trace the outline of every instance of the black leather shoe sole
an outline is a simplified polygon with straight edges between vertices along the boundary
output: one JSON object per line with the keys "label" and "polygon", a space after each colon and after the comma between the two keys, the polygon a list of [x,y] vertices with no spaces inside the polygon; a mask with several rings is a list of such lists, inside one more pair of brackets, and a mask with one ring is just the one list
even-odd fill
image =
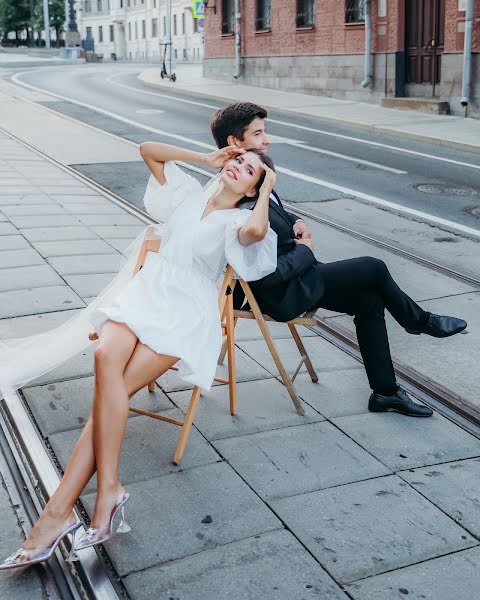
{"label": "black leather shoe sole", "polygon": [[432,416],[433,412],[424,413],[410,412],[395,408],[391,407],[387,408],[371,408],[369,405],[368,412],[395,412],[407,416],[421,418],[427,418]]}

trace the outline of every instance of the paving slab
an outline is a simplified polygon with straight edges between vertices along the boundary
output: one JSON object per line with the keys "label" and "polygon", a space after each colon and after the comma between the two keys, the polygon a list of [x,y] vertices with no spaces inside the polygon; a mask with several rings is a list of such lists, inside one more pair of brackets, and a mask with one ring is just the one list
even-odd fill
{"label": "paving slab", "polygon": [[319,383],[313,383],[309,375],[305,373],[299,374],[295,380],[295,388],[302,399],[327,418],[368,413],[368,400],[371,393],[363,366],[359,362],[357,369],[336,370],[329,372],[319,372]]}
{"label": "paving slab", "polygon": [[480,586],[480,548],[473,548],[450,555],[421,563],[346,586],[348,592],[354,600],[404,600],[408,598],[414,600],[472,600],[478,597]]}
{"label": "paving slab", "polygon": [[0,320],[0,339],[10,339],[19,338],[36,334],[52,329],[60,325],[73,316],[79,311],[76,310],[68,310],[59,312],[43,313],[32,315],[3,319]]}
{"label": "paving slab", "polygon": [[78,219],[67,213],[60,215],[30,216],[11,216],[10,219],[13,224],[18,228],[51,227],[78,226],[79,224]]}
{"label": "paving slab", "polygon": [[[299,416],[296,412],[292,402],[284,386],[275,379],[270,379],[259,381],[241,383],[237,385],[238,399],[238,415],[230,416],[229,407],[228,388],[224,386],[212,387],[209,393],[202,396],[198,408],[194,422],[203,435],[210,440],[217,440],[245,434],[321,421],[324,418],[308,406],[304,405],[306,416]],[[168,394],[173,402],[185,411],[190,400],[191,394],[190,390]]]}
{"label": "paving slab", "polygon": [[125,212],[121,214],[98,214],[78,215],[76,218],[85,225],[90,226],[99,226],[103,225],[114,226],[125,226],[129,225],[138,226],[142,224],[138,218]]}
{"label": "paving slab", "polygon": [[[134,241],[135,237],[117,238],[109,238],[105,236],[105,238],[111,246],[119,252],[123,253],[130,245]],[[102,234],[97,232],[99,236]],[[91,229],[96,229],[95,227]]]}
{"label": "paving slab", "polygon": [[26,385],[23,389],[33,386],[42,384],[53,383],[74,379],[90,375],[93,375],[94,361],[94,353],[95,345],[91,344],[82,352],[68,360],[63,364],[52,370]]}
{"label": "paving slab", "polygon": [[[84,425],[91,411],[94,386],[94,377],[81,377],[76,379],[42,385],[37,385],[24,388],[23,393],[42,432],[46,436],[51,434],[78,428]],[[172,404],[166,395],[157,387],[155,392],[151,393],[145,388],[138,393],[132,404],[144,410],[156,412],[173,408]],[[128,413],[132,417],[136,417],[135,413]]]}
{"label": "paving slab", "polygon": [[99,200],[96,204],[86,203],[64,203],[65,210],[73,214],[80,215],[103,215],[107,214],[118,215],[125,215],[125,210],[111,202],[105,200],[103,202]]}
{"label": "paving slab", "polygon": [[[305,338],[304,343],[305,347],[316,370],[319,371],[327,371],[351,368],[357,368],[361,364],[325,340],[317,336],[310,338]],[[263,365],[265,368],[275,376],[278,376],[278,371],[272,358],[264,339],[244,342],[239,342],[237,345],[256,361]],[[284,365],[288,372],[292,374],[297,367],[300,360],[300,355],[297,347],[292,339],[276,339],[276,347]],[[305,366],[303,365],[300,373],[306,372]]]}
{"label": "paving slab", "polygon": [[79,275],[105,273],[117,273],[121,267],[122,256],[112,250],[112,254],[94,254],[67,256],[49,257],[48,261],[57,272],[62,275]]}
{"label": "paving slab", "polygon": [[322,422],[214,441],[213,445],[255,491],[263,498],[268,500],[296,495],[345,484],[391,474],[391,471],[336,428],[330,423]]}
{"label": "paving slab", "polygon": [[[253,360],[240,349],[236,347],[236,372],[237,382],[254,381],[272,378],[271,374],[267,371],[259,364]],[[157,383],[168,393],[172,391],[191,390],[194,386],[187,382],[181,380],[175,371],[169,371],[158,379]],[[221,378],[228,379],[228,362],[226,358],[224,365],[217,365],[216,376]],[[214,381],[214,386],[222,386],[224,385]]]}
{"label": "paving slab", "polygon": [[[117,536],[105,546],[115,568],[121,576],[130,573],[218,546],[284,527],[273,513],[226,463],[216,463],[142,482],[133,483],[125,487],[132,497],[126,511],[132,532],[124,536]],[[95,494],[82,497],[82,502],[90,515],[94,504]]]}
{"label": "paving slab", "polygon": [[65,284],[64,280],[49,266],[44,264],[32,266],[0,269],[0,292],[50,286],[60,286]]}
{"label": "paving slab", "polygon": [[0,195],[0,206],[22,205],[41,204],[51,204],[52,200],[49,196],[40,194],[33,194],[29,193],[27,194],[20,194]]}
{"label": "paving slab", "polygon": [[91,230],[101,237],[110,240],[112,239],[117,240],[126,238],[133,239],[145,229],[145,225],[112,225],[114,224],[99,226],[92,223]]}
{"label": "paving slab", "polygon": [[401,472],[399,476],[406,480],[412,486],[476,537],[480,539],[480,502],[479,498],[480,480],[480,459],[471,459],[447,464]]}
{"label": "paving slab", "polygon": [[29,216],[62,215],[69,214],[58,204],[53,202],[49,204],[45,203],[37,204],[27,204],[6,206],[2,206],[2,212],[9,217],[18,216]]}
{"label": "paving slab", "polygon": [[44,185],[38,188],[43,192],[48,195],[75,195],[80,196],[87,195],[91,195],[92,192],[90,188],[85,185],[70,185],[66,186],[58,185]]}
{"label": "paving slab", "polygon": [[21,229],[20,232],[24,237],[33,242],[57,241],[68,240],[79,240],[98,239],[98,236],[94,234],[88,227],[80,226],[62,227],[49,227],[43,228]]}
{"label": "paving slab", "polygon": [[279,531],[264,534],[201,552],[192,556],[177,560],[171,563],[129,575],[125,578],[124,583],[130,596],[136,600],[167,600],[180,598],[191,600],[259,600],[286,600],[299,599],[345,600],[345,595],[328,575],[288,531]]}
{"label": "paving slab", "polygon": [[96,254],[112,254],[112,247],[101,239],[93,239],[91,240],[81,240],[38,242],[32,242],[40,253],[45,257],[60,256],[66,256]]}
{"label": "paving slab", "polygon": [[[35,569],[21,569],[21,570],[2,572],[0,578],[0,597],[6,600],[19,600],[45,598],[43,587]],[[16,551],[24,542],[23,532],[20,528],[14,508],[12,505],[2,477],[0,474],[0,509],[2,517],[2,534],[0,537],[0,555],[2,560]]]}
{"label": "paving slab", "polygon": [[0,237],[0,251],[9,250],[15,250],[20,249],[31,248],[30,244],[28,243],[22,235],[5,235]]}
{"label": "paving slab", "polygon": [[436,413],[429,419],[418,419],[406,417],[397,413],[367,413],[369,414],[334,418],[333,422],[350,437],[394,471],[426,466],[480,456],[480,441],[447,419]]}
{"label": "paving slab", "polygon": [[90,189],[88,194],[81,194],[81,195],[69,193],[67,194],[58,194],[54,193],[49,195],[50,199],[66,207],[67,204],[87,204],[96,205],[105,201],[105,197],[101,194],[97,194]]}
{"label": "paving slab", "polygon": [[[248,319],[240,319],[237,323],[235,329],[235,338],[236,342],[255,340],[264,340],[256,321]],[[276,339],[287,338],[291,338],[291,334],[287,325],[283,323],[271,322],[267,322],[267,325],[273,338]],[[299,326],[297,329],[302,338],[305,337],[312,337],[317,335],[316,333],[306,327]]]}
{"label": "paving slab", "polygon": [[113,279],[117,273],[96,273],[73,275],[65,275],[65,280],[72,289],[81,297],[93,297],[98,295]]}
{"label": "paving slab", "polygon": [[79,308],[84,306],[83,302],[67,285],[53,285],[49,287],[39,287],[31,289],[13,290],[3,292],[0,296],[0,318],[20,316],[65,309]]}
{"label": "paving slab", "polygon": [[32,248],[27,249],[11,250],[5,250],[0,253],[0,268],[2,269],[44,264],[44,261],[42,257],[37,251]]}
{"label": "paving slab", "polygon": [[14,235],[18,234],[18,229],[8,222],[1,222],[0,225],[0,236],[3,236],[8,235],[6,236]]}
{"label": "paving slab", "polygon": [[[180,430],[176,426],[143,416],[138,416],[128,420],[122,450],[120,465],[120,479],[124,485],[139,481],[143,481],[182,471],[203,465],[215,463],[221,460],[211,445],[207,443],[194,427],[190,433],[185,454],[180,466],[174,465],[172,461]],[[53,434],[49,436],[49,441],[62,467],[66,467],[80,434],[80,430],[76,429]],[[177,409],[161,410],[160,413],[171,418],[182,419],[184,415]],[[97,489],[95,476],[87,486],[86,493],[91,492]],[[132,405],[141,406],[138,401],[133,400]]]}
{"label": "paving slab", "polygon": [[477,541],[462,528],[395,475],[273,501],[272,506],[289,528],[338,582],[345,583],[395,569],[477,545]]}

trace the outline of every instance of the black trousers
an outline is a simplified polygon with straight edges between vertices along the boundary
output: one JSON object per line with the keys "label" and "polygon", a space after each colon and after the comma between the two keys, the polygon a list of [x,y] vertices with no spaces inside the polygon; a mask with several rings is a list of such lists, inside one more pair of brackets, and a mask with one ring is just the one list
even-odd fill
{"label": "black trousers", "polygon": [[325,291],[317,307],[353,315],[359,345],[371,390],[387,395],[394,392],[397,387],[390,351],[384,315],[385,308],[402,327],[416,327],[423,324],[427,321],[429,313],[425,311],[400,289],[392,277],[384,262],[372,257],[363,257],[323,264],[317,267],[324,279]]}

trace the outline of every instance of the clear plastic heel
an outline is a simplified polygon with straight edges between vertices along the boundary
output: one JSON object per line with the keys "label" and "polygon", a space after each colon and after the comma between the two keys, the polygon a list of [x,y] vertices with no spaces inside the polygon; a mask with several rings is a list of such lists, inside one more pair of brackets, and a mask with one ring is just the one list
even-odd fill
{"label": "clear plastic heel", "polygon": [[119,525],[117,529],[117,533],[121,533],[121,534],[130,532],[131,531],[131,527],[126,523],[125,518],[125,508],[123,505],[121,508],[121,517],[122,517]]}
{"label": "clear plastic heel", "polygon": [[71,548],[69,553],[66,559],[67,562],[74,562],[79,560],[79,558],[75,550],[76,540],[76,535],[79,530],[80,529],[77,529],[71,533]]}

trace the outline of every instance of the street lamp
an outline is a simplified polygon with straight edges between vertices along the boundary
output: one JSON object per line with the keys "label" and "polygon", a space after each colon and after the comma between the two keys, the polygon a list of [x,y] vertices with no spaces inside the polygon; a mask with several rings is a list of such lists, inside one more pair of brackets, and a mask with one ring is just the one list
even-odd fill
{"label": "street lamp", "polygon": [[76,13],[74,8],[75,0],[66,0],[66,8],[68,8],[67,15],[67,30],[65,34],[65,47],[72,47],[79,46],[81,42],[81,38],[77,25],[75,18]]}

